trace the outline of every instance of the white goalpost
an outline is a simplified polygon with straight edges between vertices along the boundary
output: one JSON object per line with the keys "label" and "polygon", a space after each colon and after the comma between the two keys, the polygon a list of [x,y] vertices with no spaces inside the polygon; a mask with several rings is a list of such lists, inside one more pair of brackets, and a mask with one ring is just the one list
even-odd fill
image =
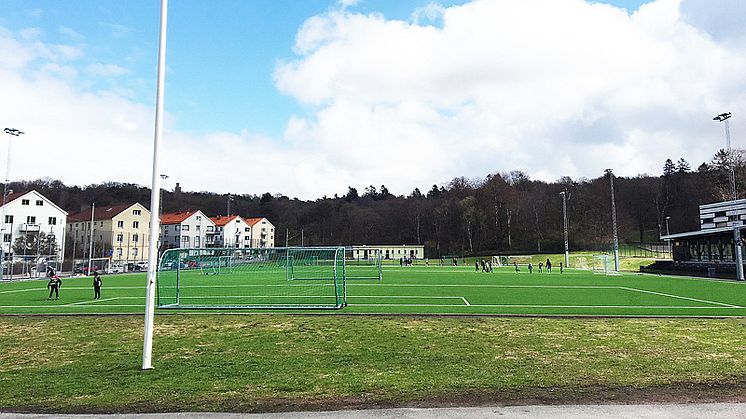
{"label": "white goalpost", "polygon": [[620,273],[614,270],[614,258],[609,255],[603,254],[599,255],[594,255],[592,261],[593,262],[591,267],[593,274],[606,275],[620,275]]}
{"label": "white goalpost", "polygon": [[532,256],[524,255],[516,255],[512,256],[492,256],[492,265],[496,267],[513,266],[514,263],[520,266],[526,266],[530,263],[532,263]]}

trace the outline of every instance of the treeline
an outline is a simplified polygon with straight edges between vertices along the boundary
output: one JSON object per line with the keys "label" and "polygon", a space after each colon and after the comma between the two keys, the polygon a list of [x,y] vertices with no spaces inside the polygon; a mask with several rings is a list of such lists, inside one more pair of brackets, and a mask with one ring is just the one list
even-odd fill
{"label": "treeline", "polygon": [[[232,195],[203,192],[163,192],[162,208],[164,212],[199,208],[210,216],[226,214],[229,198],[232,213],[247,217],[265,216],[276,226],[276,246],[296,245],[339,245],[362,244],[424,244],[428,256],[487,254],[505,254],[527,252],[561,252],[564,246],[561,192],[566,190],[570,245],[572,249],[607,250],[612,242],[610,185],[609,176],[603,175],[594,179],[573,179],[566,177],[550,183],[531,179],[524,172],[493,173],[482,179],[455,178],[446,184],[433,186],[425,191],[416,189],[406,196],[395,196],[384,186],[370,186],[361,192],[351,187],[342,195],[306,201],[268,193]],[[746,152],[735,150],[732,158],[721,149],[710,162],[704,163],[693,171],[684,159],[665,161],[661,176],[647,175],[614,179],[619,236],[621,242],[658,242],[660,234],[665,234],[667,216],[671,233],[698,229],[698,205],[730,198],[729,161],[733,161],[737,184],[746,186]],[[58,180],[43,179],[34,181],[14,182],[9,186],[16,191],[36,189],[70,212],[81,210],[94,202],[101,206],[138,201],[149,208],[150,188],[124,183],[102,183],[83,187],[67,186]]]}

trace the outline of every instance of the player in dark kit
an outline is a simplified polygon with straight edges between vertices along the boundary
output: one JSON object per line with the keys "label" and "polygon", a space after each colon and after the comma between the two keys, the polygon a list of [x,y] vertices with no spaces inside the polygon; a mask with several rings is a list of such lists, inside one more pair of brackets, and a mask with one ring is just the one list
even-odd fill
{"label": "player in dark kit", "polygon": [[51,291],[47,300],[51,300],[52,299],[52,295],[54,292],[55,296],[55,300],[59,299],[59,289],[61,286],[62,281],[60,280],[58,276],[54,275],[56,276],[51,277],[49,282],[48,285],[48,289]]}
{"label": "player in dark kit", "polygon": [[101,298],[100,294],[102,283],[99,273],[96,270],[94,273],[93,283],[94,291],[94,299],[99,299]]}

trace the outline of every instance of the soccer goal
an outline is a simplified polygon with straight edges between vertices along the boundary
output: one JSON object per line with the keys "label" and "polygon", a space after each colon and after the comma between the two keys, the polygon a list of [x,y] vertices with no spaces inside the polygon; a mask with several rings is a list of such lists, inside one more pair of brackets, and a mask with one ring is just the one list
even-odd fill
{"label": "soccer goal", "polygon": [[594,255],[593,258],[592,270],[594,274],[609,275],[619,275],[621,274],[614,269],[614,258],[608,255],[603,254],[601,255]]}
{"label": "soccer goal", "polygon": [[507,266],[510,264],[512,264],[507,256],[492,256],[492,265],[495,267],[500,267]]}
{"label": "soccer goal", "polygon": [[527,255],[517,255],[513,256],[507,256],[507,263],[503,264],[506,265],[512,266],[516,264],[520,266],[526,266],[531,263],[532,263],[532,257]]}
{"label": "soccer goal", "polygon": [[345,254],[346,261],[345,266],[345,278],[348,280],[367,279],[376,280],[382,280],[382,250],[378,248],[366,248],[362,257],[355,257],[355,251],[351,248],[347,248]]}
{"label": "soccer goal", "polygon": [[[346,306],[346,295],[344,271],[344,248],[329,248],[308,250],[295,248],[211,248],[207,249],[169,249],[162,255],[157,274],[157,299],[159,308],[202,308],[337,309]],[[296,279],[314,279],[302,281]],[[215,272],[216,276],[208,275]]]}
{"label": "soccer goal", "polygon": [[79,274],[92,275],[93,272],[106,273],[111,273],[111,258],[91,258],[90,261],[90,273],[88,269],[89,263],[89,259],[75,259],[73,265],[73,270],[75,274]]}

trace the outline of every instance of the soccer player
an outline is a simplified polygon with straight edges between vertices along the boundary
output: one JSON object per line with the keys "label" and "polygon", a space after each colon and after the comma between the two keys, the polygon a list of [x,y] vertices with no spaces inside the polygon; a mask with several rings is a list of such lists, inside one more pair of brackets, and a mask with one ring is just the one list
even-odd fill
{"label": "soccer player", "polygon": [[100,294],[102,283],[102,281],[98,272],[99,271],[94,271],[93,285],[94,289],[94,299],[100,299]]}
{"label": "soccer player", "polygon": [[559,265],[560,271],[560,273],[563,273],[563,264],[561,261]]}
{"label": "soccer player", "polygon": [[529,273],[532,273],[533,269],[533,265],[529,262],[528,267]]}
{"label": "soccer player", "polygon": [[55,300],[59,299],[59,289],[61,286],[62,281],[61,281],[57,275],[55,275],[50,278],[50,280],[48,284],[48,289],[50,290],[49,297],[46,299],[51,301],[52,297],[53,292],[55,295]]}
{"label": "soccer player", "polygon": [[518,265],[517,266],[517,262],[514,261],[514,264],[515,272],[519,272],[520,271]]}
{"label": "soccer player", "polygon": [[539,273],[542,273],[543,267],[543,263],[541,262],[539,262],[538,269]]}
{"label": "soccer player", "polygon": [[551,262],[548,258],[545,265],[548,273],[551,273],[551,268],[552,270],[551,263]]}

